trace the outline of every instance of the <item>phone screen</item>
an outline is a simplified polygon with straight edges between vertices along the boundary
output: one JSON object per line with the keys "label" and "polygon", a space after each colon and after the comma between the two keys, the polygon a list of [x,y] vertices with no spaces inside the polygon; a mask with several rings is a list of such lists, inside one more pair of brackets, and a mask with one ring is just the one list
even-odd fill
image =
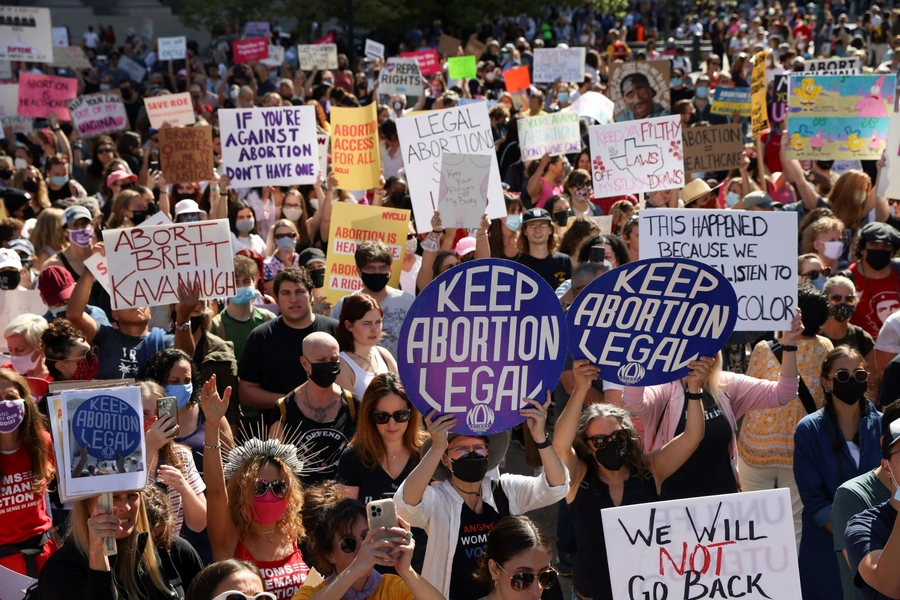
{"label": "phone screen", "polygon": [[589,258],[589,262],[594,263],[603,263],[605,259],[605,248],[602,246],[596,245],[598,246],[592,246]]}

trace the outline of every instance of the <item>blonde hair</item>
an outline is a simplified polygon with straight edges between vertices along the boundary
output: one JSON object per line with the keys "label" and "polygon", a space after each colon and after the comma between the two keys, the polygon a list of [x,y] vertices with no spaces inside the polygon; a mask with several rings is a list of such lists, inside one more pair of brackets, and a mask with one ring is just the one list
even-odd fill
{"label": "blonde hair", "polygon": [[823,216],[809,225],[803,230],[801,242],[801,249],[802,253],[817,253],[816,249],[814,248],[814,244],[819,235],[836,230],[842,235],[846,226],[843,221],[837,218],[828,216]]}
{"label": "blonde hair", "polygon": [[64,249],[68,244],[67,238],[62,229],[63,211],[60,209],[51,207],[45,209],[38,214],[35,225],[30,234],[29,238],[35,249],[37,256],[47,248],[51,248],[54,252],[58,252]]}
{"label": "blonde hair", "polygon": [[128,206],[131,200],[142,197],[137,190],[124,190],[114,198],[109,219],[106,226],[107,229],[113,229],[121,227],[123,222],[123,218],[122,211],[128,210]]}
{"label": "blonde hair", "polygon": [[226,487],[230,513],[232,520],[242,537],[250,534],[252,526],[251,515],[254,504],[254,494],[260,470],[267,465],[274,465],[279,473],[279,478],[285,481],[287,487],[285,512],[273,526],[275,530],[287,533],[292,540],[297,541],[303,535],[303,526],[300,514],[303,503],[303,494],[300,482],[281,459],[273,456],[254,455],[243,462],[228,480]]}

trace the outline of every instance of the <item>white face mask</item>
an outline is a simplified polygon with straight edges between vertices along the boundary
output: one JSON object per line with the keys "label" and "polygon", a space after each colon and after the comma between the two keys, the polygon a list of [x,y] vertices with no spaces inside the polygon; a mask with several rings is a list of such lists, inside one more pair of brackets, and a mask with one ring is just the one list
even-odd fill
{"label": "white face mask", "polygon": [[414,254],[417,249],[417,240],[414,238],[407,240],[405,249],[408,254]]}
{"label": "white face mask", "polygon": [[840,258],[844,249],[844,243],[841,241],[829,241],[827,242],[823,242],[824,247],[823,254],[827,259],[836,260]]}
{"label": "white face mask", "polygon": [[11,354],[9,357],[10,362],[17,373],[21,375],[25,375],[29,371],[34,369],[38,362],[39,358],[32,358],[34,352],[31,353],[17,356]]}
{"label": "white face mask", "polygon": [[28,166],[28,164],[26,160],[22,158],[15,158],[14,161],[14,165],[16,169],[20,169],[24,168]]}
{"label": "white face mask", "polygon": [[295,222],[302,216],[302,208],[296,207],[285,207],[282,211],[284,218],[288,219]]}
{"label": "white face mask", "polygon": [[319,202],[318,198],[309,198],[309,202],[311,207],[315,210],[319,210]]}

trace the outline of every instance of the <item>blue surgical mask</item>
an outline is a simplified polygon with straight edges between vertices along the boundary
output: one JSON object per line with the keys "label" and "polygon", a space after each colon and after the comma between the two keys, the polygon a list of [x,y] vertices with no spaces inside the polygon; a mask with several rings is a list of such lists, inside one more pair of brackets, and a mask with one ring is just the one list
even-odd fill
{"label": "blue surgical mask", "polygon": [[513,231],[518,231],[521,227],[522,221],[522,217],[519,213],[514,215],[507,215],[505,222],[505,226],[509,229]]}
{"label": "blue surgical mask", "polygon": [[49,309],[52,315],[56,318],[60,317],[60,315],[65,316],[65,312],[68,306],[64,305],[63,306]]}
{"label": "blue surgical mask", "polygon": [[726,205],[730,208],[734,206],[740,199],[740,195],[737,192],[729,191],[726,196],[725,201],[726,199]]}
{"label": "blue surgical mask", "polygon": [[177,402],[177,407],[179,410],[185,408],[189,403],[193,394],[193,386],[191,382],[186,384],[170,384],[165,386],[166,395],[175,397]]}
{"label": "blue surgical mask", "polygon": [[253,218],[235,222],[235,227],[239,232],[244,233],[248,233],[252,231],[255,225],[255,220]]}
{"label": "blue surgical mask", "polygon": [[704,99],[708,98],[709,94],[709,88],[704,86],[700,86],[695,89],[695,94],[697,98]]}
{"label": "blue surgical mask", "polygon": [[278,250],[284,251],[289,250],[294,250],[296,245],[294,238],[286,237],[275,239],[275,244]]}
{"label": "blue surgical mask", "polygon": [[257,296],[257,290],[251,286],[237,288],[235,295],[229,298],[230,302],[240,306],[245,306],[251,303]]}
{"label": "blue surgical mask", "polygon": [[110,85],[106,83],[102,83],[99,85],[99,89],[102,91],[107,91],[110,89]]}
{"label": "blue surgical mask", "polygon": [[560,103],[564,103],[568,102],[569,96],[568,92],[562,92],[557,95],[558,101]]}
{"label": "blue surgical mask", "polygon": [[828,277],[822,276],[816,279],[810,280],[810,283],[816,288],[821,291],[825,290],[823,289]]}
{"label": "blue surgical mask", "polygon": [[69,176],[53,176],[49,178],[53,185],[57,187],[62,187],[67,184],[69,180]]}
{"label": "blue surgical mask", "polygon": [[679,87],[683,85],[683,79],[680,77],[675,77],[670,80],[670,87],[674,88]]}

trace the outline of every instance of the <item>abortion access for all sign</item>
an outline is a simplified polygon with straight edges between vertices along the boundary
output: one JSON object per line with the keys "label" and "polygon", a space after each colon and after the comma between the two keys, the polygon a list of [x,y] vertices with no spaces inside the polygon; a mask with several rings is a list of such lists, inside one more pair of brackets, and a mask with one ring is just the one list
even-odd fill
{"label": "abortion access for all sign", "polygon": [[796,248],[797,218],[792,212],[755,212],[688,209],[668,209],[664,211],[650,211],[641,216],[640,256],[648,258],[684,258],[702,261],[722,274],[732,283],[737,295],[737,331],[759,331],[788,330],[797,308],[797,263],[789,257]]}
{"label": "abortion access for all sign", "polygon": [[684,169],[681,115],[663,117],[594,126],[589,129],[594,194],[595,198],[603,198],[684,187]]}
{"label": "abortion access for all sign", "polygon": [[284,186],[310,184],[315,184],[318,167],[318,148],[316,134],[316,119],[314,107],[299,106],[240,109],[220,109],[219,114],[223,165],[233,187],[242,188],[261,186]]}
{"label": "abortion access for all sign", "polygon": [[645,259],[626,264],[596,279],[581,291],[567,313],[568,328],[571,335],[569,352],[576,358],[584,358],[601,367],[604,379],[624,385],[655,385],[674,381],[688,375],[690,363],[700,357],[713,356],[725,343],[735,327],[737,299],[733,288],[721,274],[698,261]]}
{"label": "abortion access for all sign", "polygon": [[414,301],[400,330],[398,359],[399,373],[410,399],[421,413],[455,414],[458,422],[453,432],[483,435],[506,430],[524,421],[518,412],[529,405],[523,404],[523,397],[545,402],[545,390],[555,387],[563,370],[568,345],[565,316],[552,288],[537,273],[515,262],[499,259],[485,259],[465,263],[440,275]]}
{"label": "abortion access for all sign", "polygon": [[181,283],[200,285],[200,298],[230,297],[236,293],[230,233],[227,219],[124,229],[105,230],[104,237],[112,306],[116,310],[133,307],[166,305],[177,303],[176,291]]}
{"label": "abortion access for all sign", "polygon": [[595,566],[609,571],[613,598],[625,600],[647,600],[721,598],[766,598],[772,600],[798,600],[801,596],[797,551],[789,489],[777,489],[607,508],[601,511],[608,564]]}

